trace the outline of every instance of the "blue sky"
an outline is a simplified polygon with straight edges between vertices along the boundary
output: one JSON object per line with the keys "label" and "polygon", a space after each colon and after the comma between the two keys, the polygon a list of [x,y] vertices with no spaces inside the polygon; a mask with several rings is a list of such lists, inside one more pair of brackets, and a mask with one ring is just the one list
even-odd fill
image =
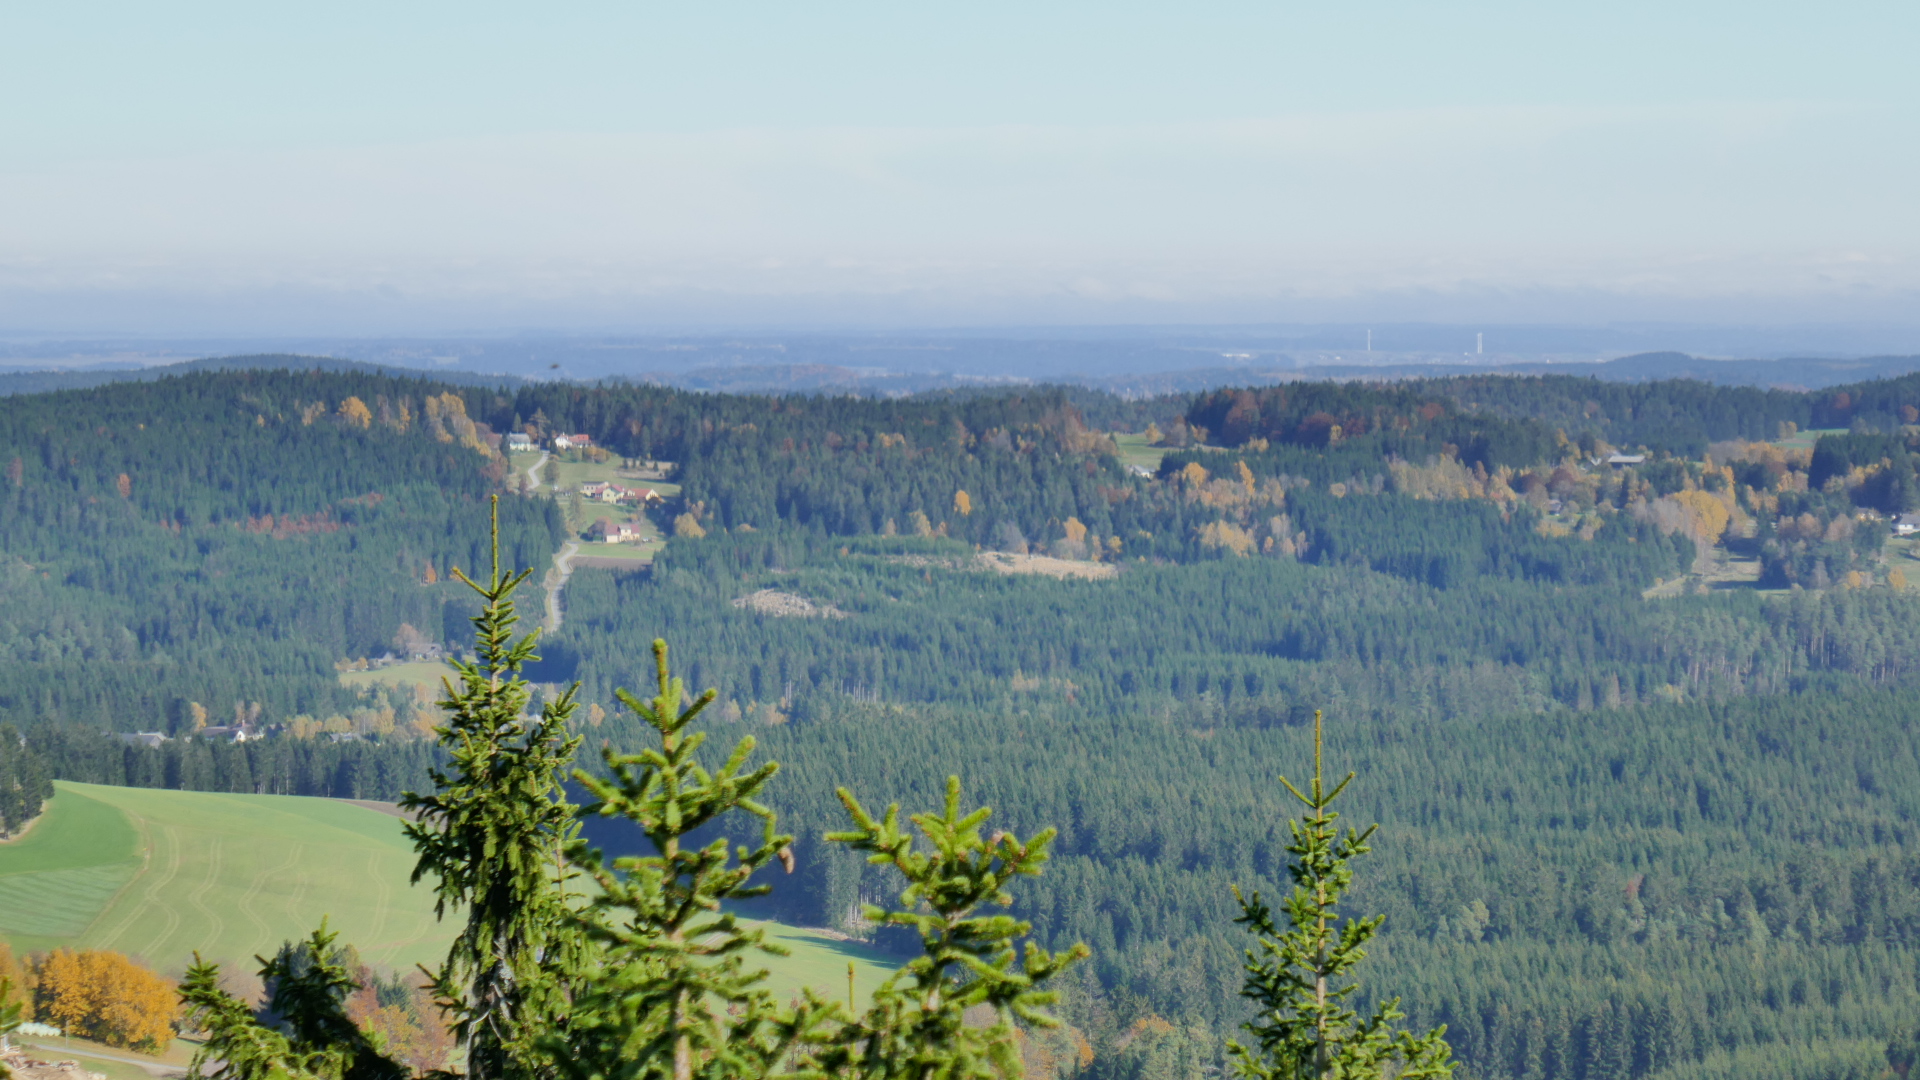
{"label": "blue sky", "polygon": [[0,332],[363,332],[714,326],[1373,320],[1576,322],[1632,319],[1907,323],[1920,285],[1920,78],[1910,57],[1920,12],[1911,5],[1649,4],[881,4],[265,5],[61,3],[0,12]]}

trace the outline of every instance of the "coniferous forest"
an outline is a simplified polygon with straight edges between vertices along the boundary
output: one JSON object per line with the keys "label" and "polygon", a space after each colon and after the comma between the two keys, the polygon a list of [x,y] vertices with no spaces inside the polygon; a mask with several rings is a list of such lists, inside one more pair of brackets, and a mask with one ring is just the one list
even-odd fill
{"label": "coniferous forest", "polygon": [[[49,779],[393,799],[444,765],[435,695],[342,680],[340,667],[418,640],[461,645],[477,604],[452,573],[487,568],[489,496],[498,495],[503,560],[535,570],[521,612],[569,532],[559,503],[520,484],[498,436],[582,433],[615,458],[672,463],[679,496],[651,513],[671,538],[645,571],[576,568],[564,591],[565,620],[528,669],[541,705],[580,683],[573,728],[592,747],[634,752],[654,734],[613,695],[650,679],[653,639],[667,638],[690,687],[719,695],[702,717],[726,745],[749,733],[784,770],[763,797],[795,836],[793,876],[747,909],[905,949],[900,930],[866,924],[861,905],[886,899],[886,869],[821,836],[846,824],[837,786],[912,806],[937,805],[951,772],[1016,835],[1057,828],[1046,873],[1018,888],[1016,912],[1051,951],[1087,943],[1057,1011],[1089,1041],[1088,1076],[1155,1079],[1217,1070],[1247,1016],[1234,886],[1277,894],[1287,877],[1289,796],[1323,711],[1329,773],[1357,772],[1344,820],[1382,826],[1352,894],[1354,909],[1386,915],[1368,963],[1419,1031],[1444,1023],[1462,1076],[1532,1080],[1881,1076],[1888,1042],[1920,1026],[1920,764],[1915,754],[1920,576],[1898,518],[1920,508],[1920,376],[1804,393],[1677,381],[1626,385],[1566,377],[1292,384],[1139,400],[1050,387],[878,399],[709,395],[641,385],[456,386],[368,372],[231,371],[0,399],[0,725],[0,814],[9,830],[32,815]],[[241,744],[195,734],[234,725],[266,733]],[[118,738],[132,731],[174,735],[155,747]]]}

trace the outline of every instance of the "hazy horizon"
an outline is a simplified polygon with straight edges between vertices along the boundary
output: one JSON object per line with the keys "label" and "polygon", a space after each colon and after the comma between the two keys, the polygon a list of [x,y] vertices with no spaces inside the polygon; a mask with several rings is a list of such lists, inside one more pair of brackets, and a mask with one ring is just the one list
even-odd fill
{"label": "hazy horizon", "polygon": [[1201,11],[1080,5],[939,12],[860,5],[676,12],[593,6],[514,17],[446,5],[282,11],[208,5],[180,13],[100,3],[0,14],[0,85],[18,106],[0,117],[0,334],[443,335],[542,327],[551,332],[645,332],[701,327],[873,328],[1373,322],[1920,326],[1920,221],[1910,208],[1919,81],[1901,52],[1920,14],[1891,4],[1822,12],[1817,22],[1788,7],[1623,5],[1588,12],[1499,5],[1302,12],[1233,4]]}

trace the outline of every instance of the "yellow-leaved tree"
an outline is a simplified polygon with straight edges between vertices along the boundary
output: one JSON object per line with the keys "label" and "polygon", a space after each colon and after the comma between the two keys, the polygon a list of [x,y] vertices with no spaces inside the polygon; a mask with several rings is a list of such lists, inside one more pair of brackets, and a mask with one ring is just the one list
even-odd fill
{"label": "yellow-leaved tree", "polygon": [[339,418],[346,424],[364,429],[369,428],[373,419],[371,410],[362,400],[354,396],[350,396],[341,402],[338,411]]}
{"label": "yellow-leaved tree", "polygon": [[56,949],[42,960],[37,970],[35,1014],[44,1021],[64,1029],[70,1034],[124,1048],[157,1051],[170,1043],[178,1006],[174,984],[123,954],[107,950]]}

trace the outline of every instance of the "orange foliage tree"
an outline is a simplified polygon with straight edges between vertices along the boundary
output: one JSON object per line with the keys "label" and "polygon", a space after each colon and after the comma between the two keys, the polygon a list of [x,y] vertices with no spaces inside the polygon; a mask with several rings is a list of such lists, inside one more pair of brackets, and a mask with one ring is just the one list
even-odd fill
{"label": "orange foliage tree", "polygon": [[178,1007],[174,984],[123,954],[111,951],[57,949],[45,957],[36,969],[36,1016],[73,1034],[118,1047],[157,1051],[169,1044]]}

